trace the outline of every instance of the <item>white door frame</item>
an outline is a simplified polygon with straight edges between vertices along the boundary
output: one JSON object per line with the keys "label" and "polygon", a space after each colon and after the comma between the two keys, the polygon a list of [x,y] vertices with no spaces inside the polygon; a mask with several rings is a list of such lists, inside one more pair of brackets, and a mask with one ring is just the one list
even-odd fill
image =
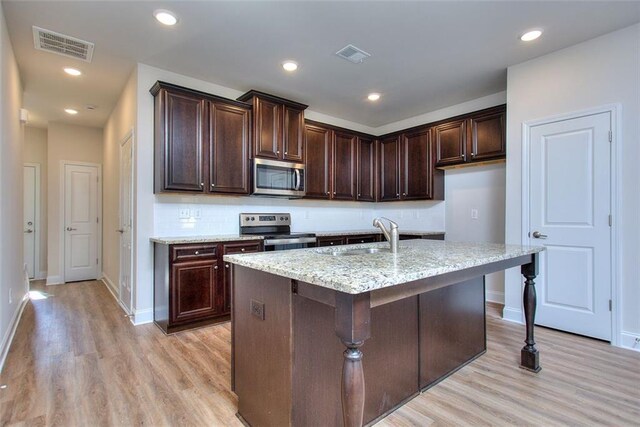
{"label": "white door frame", "polygon": [[40,251],[40,239],[41,233],[40,229],[41,225],[41,167],[40,163],[33,163],[25,162],[22,167],[35,167],[35,199],[34,203],[35,207],[34,242],[34,280],[46,278],[46,273],[43,272],[41,268]]}
{"label": "white door frame", "polygon": [[59,241],[59,269],[62,284],[66,282],[65,271],[65,238],[66,240],[65,226],[65,166],[70,165],[96,167],[98,176],[97,191],[97,212],[98,218],[97,237],[96,241],[98,262],[97,267],[97,275],[96,280],[100,280],[102,275],[102,184],[102,165],[97,163],[71,161],[65,160],[60,160],[60,210],[59,229],[61,234]]}
{"label": "white door frame", "polygon": [[521,244],[526,244],[529,239],[528,233],[530,229],[530,194],[529,190],[530,178],[530,127],[591,115],[610,112],[611,118],[611,129],[612,133],[610,174],[611,196],[610,205],[612,218],[611,235],[611,294],[612,306],[611,313],[612,319],[611,344],[615,346],[622,346],[622,314],[621,305],[622,297],[618,279],[621,274],[621,268],[619,255],[620,251],[619,226],[620,201],[618,197],[618,184],[621,180],[621,172],[618,166],[621,162],[621,124],[621,104],[610,104],[597,107],[524,122],[522,126],[522,150],[521,181],[522,207]]}
{"label": "white door frame", "polygon": [[[134,282],[135,278],[133,272],[134,272],[135,234],[135,221],[133,220],[134,214],[135,190],[135,178],[134,174],[135,170],[135,133],[133,127],[122,140],[119,145],[120,150],[119,155],[119,164],[122,165],[122,147],[129,139],[131,144],[131,207],[130,205],[132,219],[130,232],[131,242],[130,283],[131,288],[129,306],[129,310],[123,307],[128,314],[134,314],[134,297],[135,289]],[[121,267],[121,255],[119,252],[119,265],[118,292],[120,288]],[[120,241],[121,237],[119,237],[118,246],[119,244],[119,251],[121,250]],[[121,191],[121,183],[119,183],[119,192]],[[119,205],[118,215],[120,218],[120,207]],[[119,193],[119,202],[121,201],[121,196]],[[120,300],[120,294],[118,298]],[[119,179],[121,176],[120,172]]]}

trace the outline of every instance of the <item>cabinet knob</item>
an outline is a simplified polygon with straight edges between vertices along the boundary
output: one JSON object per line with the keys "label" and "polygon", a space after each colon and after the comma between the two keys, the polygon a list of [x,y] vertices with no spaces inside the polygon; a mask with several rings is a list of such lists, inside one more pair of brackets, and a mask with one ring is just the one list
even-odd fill
{"label": "cabinet knob", "polygon": [[200,186],[203,187],[204,185],[204,183],[201,183]]}
{"label": "cabinet knob", "polygon": [[358,197],[362,196],[360,195],[362,194],[358,193]]}
{"label": "cabinet knob", "polygon": [[336,195],[336,192],[334,190],[333,195]]}
{"label": "cabinet knob", "polygon": [[243,248],[242,247],[241,252],[245,252],[246,250],[247,249]]}
{"label": "cabinet knob", "polygon": [[473,152],[471,153],[471,157],[475,157],[476,154]]}
{"label": "cabinet knob", "polygon": [[229,264],[225,264],[225,268],[229,269],[228,268],[230,267]]}
{"label": "cabinet knob", "polygon": [[330,242],[330,245],[334,245],[334,242]]}
{"label": "cabinet knob", "polygon": [[284,154],[287,155],[288,153],[289,152],[285,151]]}
{"label": "cabinet knob", "polygon": [[402,195],[405,196],[406,196],[406,193],[403,192]]}
{"label": "cabinet knob", "polygon": [[280,154],[280,151],[278,150],[277,149],[276,154]]}
{"label": "cabinet knob", "polygon": [[211,187],[215,187],[215,183],[214,185],[212,182]]}
{"label": "cabinet knob", "polygon": [[396,197],[399,197],[401,195],[398,193],[397,192]]}
{"label": "cabinet knob", "polygon": [[198,255],[199,253],[199,251],[195,251],[195,255]]}
{"label": "cabinet knob", "polygon": [[214,265],[214,270],[217,270],[218,268],[217,264],[215,267]]}
{"label": "cabinet knob", "polygon": [[361,240],[361,243],[365,243],[365,240]]}

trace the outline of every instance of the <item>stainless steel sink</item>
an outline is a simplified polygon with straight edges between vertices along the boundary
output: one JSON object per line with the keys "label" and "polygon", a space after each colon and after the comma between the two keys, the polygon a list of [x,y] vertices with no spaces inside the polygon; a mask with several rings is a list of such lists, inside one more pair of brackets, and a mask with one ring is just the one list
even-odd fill
{"label": "stainless steel sink", "polygon": [[343,256],[362,255],[380,253],[390,253],[390,249],[386,248],[363,248],[359,249],[355,249],[338,251],[326,252],[333,256]]}

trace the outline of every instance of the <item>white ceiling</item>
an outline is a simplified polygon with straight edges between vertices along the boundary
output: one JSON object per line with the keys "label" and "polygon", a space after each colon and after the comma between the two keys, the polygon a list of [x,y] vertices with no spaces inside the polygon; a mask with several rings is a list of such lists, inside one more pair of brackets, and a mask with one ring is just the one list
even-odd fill
{"label": "white ceiling", "polygon": [[[640,21],[640,2],[573,2],[561,1],[539,2],[517,1],[374,2],[354,1],[335,2],[215,1],[2,1],[8,28],[22,76],[25,93],[24,104],[31,114],[32,124],[44,127],[49,120],[103,127],[136,61],[240,90],[257,89],[308,104],[312,110],[374,127],[504,90],[506,86],[506,67],[577,43]],[[32,34],[33,25],[96,43],[93,62],[88,63],[34,50]],[[336,57],[334,53],[350,42],[373,55],[365,63],[356,65]],[[170,9],[178,15],[180,23],[171,28],[158,25],[151,13],[158,8]],[[519,34],[533,27],[545,29],[539,40],[526,44],[519,40]],[[301,66],[295,74],[286,74],[279,65],[284,59],[295,59]],[[75,80],[61,72],[64,65],[76,66],[85,73]],[[364,100],[370,91],[382,92],[382,98],[375,105]],[[62,111],[65,106],[82,110],[77,116],[70,117]],[[86,104],[98,105],[98,109],[90,112],[83,109]]]}

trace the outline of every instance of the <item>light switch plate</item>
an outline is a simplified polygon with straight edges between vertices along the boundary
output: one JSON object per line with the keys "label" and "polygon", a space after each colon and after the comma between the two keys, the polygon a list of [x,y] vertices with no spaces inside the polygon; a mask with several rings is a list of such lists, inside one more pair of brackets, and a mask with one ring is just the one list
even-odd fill
{"label": "light switch plate", "polygon": [[179,211],[179,219],[188,219],[190,216],[190,210],[187,208],[181,208]]}

